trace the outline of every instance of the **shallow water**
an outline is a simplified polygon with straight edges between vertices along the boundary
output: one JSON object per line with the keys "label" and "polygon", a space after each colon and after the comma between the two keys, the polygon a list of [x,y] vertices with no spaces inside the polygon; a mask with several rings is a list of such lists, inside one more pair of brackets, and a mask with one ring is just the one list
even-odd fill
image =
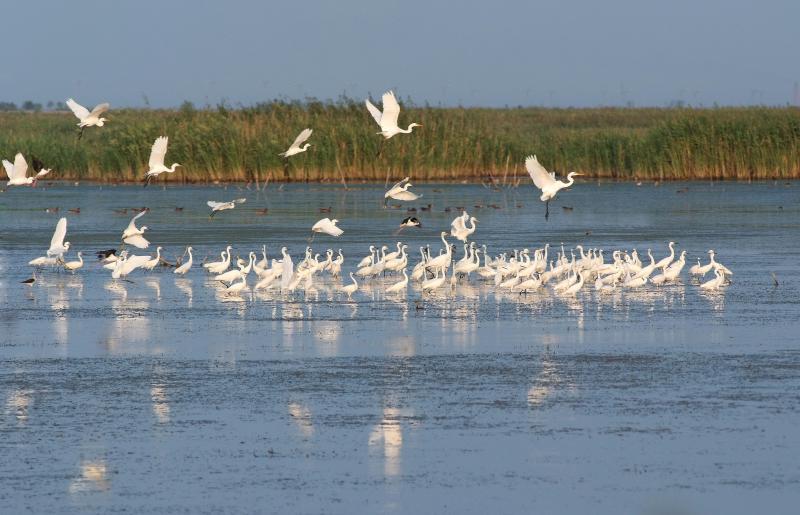
{"label": "shallow water", "polygon": [[[0,454],[0,501],[12,511],[252,512],[349,513],[533,511],[568,513],[793,513],[800,497],[796,423],[800,406],[800,350],[798,346],[800,222],[798,183],[678,183],[659,186],[603,183],[577,185],[554,202],[548,223],[531,187],[499,192],[466,185],[420,185],[415,188],[434,208],[416,213],[424,228],[391,235],[407,211],[381,208],[383,188],[290,185],[261,192],[231,187],[53,186],[43,190],[17,189],[0,194]],[[392,245],[400,237],[412,250],[427,242],[438,252],[438,235],[463,206],[479,219],[475,240],[495,253],[542,244],[652,250],[659,259],[671,238],[689,253],[687,268],[710,247],[735,274],[733,283],[720,294],[704,294],[686,277],[678,284],[600,297],[589,288],[571,301],[545,294],[501,294],[474,278],[452,292],[423,297],[413,288],[403,298],[382,293],[394,277],[372,281],[347,302],[328,280],[316,285],[318,292],[287,297],[272,291],[226,299],[198,267],[182,279],[168,271],[133,272],[130,283],[113,281],[90,257],[79,274],[41,272],[32,288],[18,283],[31,275],[25,262],[44,253],[58,217],[69,217],[68,242],[86,252],[114,246],[132,214],[118,215],[112,209],[141,206],[152,209],[141,220],[153,245],[163,245],[169,260],[192,244],[197,260],[215,256],[229,242],[241,256],[266,244],[271,257],[286,244],[298,262],[314,221],[326,215],[338,218],[345,233],[339,240],[317,235],[314,249],[343,248],[346,272],[375,244]],[[248,202],[209,221],[205,201],[243,197]]]}

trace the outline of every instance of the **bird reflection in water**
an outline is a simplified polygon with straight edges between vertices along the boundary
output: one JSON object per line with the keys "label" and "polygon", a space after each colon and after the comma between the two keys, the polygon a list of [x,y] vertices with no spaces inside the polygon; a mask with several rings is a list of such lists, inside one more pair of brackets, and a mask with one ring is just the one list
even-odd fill
{"label": "bird reflection in water", "polygon": [[6,411],[7,415],[12,416],[16,419],[18,425],[25,426],[29,418],[29,408],[32,402],[32,391],[24,389],[15,389],[9,393],[6,402]]}
{"label": "bird reflection in water", "polygon": [[110,484],[108,480],[106,463],[104,459],[95,459],[93,460],[83,460],[80,465],[80,475],[72,480],[69,487],[70,494],[75,494],[89,492],[106,491],[110,489]]}
{"label": "bird reflection in water", "polygon": [[156,383],[151,386],[150,393],[153,413],[158,423],[165,424],[170,421],[170,407],[168,401],[164,384]]}
{"label": "bird reflection in water", "polygon": [[314,432],[314,428],[311,416],[311,410],[306,406],[296,402],[290,402],[288,406],[288,411],[303,438],[309,438],[313,436]]}
{"label": "bird reflection in water", "polygon": [[380,423],[375,426],[369,436],[368,445],[371,451],[379,453],[382,452],[384,461],[384,475],[393,477],[399,475],[401,471],[401,455],[403,440],[402,427],[400,423],[401,413],[399,409],[386,407],[383,411],[383,415]]}
{"label": "bird reflection in water", "polygon": [[529,407],[533,408],[537,408],[541,406],[552,396],[556,393],[576,393],[576,388],[574,384],[563,377],[560,372],[554,356],[548,352],[541,356],[541,369],[534,379],[533,383],[527,392],[527,402]]}

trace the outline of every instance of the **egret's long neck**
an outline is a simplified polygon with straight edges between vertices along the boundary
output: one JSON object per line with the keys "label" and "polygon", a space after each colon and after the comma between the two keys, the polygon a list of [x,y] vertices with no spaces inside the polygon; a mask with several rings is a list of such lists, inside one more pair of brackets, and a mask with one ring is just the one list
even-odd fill
{"label": "egret's long neck", "polygon": [[404,130],[400,129],[400,132],[406,133],[407,134],[412,133],[413,127],[413,126],[414,125],[410,124],[407,129]]}
{"label": "egret's long neck", "polygon": [[170,168],[170,172],[174,172],[179,164],[177,163],[173,163]]}

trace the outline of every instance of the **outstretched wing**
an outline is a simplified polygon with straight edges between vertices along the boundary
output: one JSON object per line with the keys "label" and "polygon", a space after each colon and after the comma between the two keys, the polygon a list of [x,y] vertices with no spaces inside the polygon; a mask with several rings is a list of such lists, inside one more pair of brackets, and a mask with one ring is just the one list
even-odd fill
{"label": "outstretched wing", "polygon": [[394,94],[393,91],[388,91],[382,96],[383,108],[382,116],[380,122],[381,128],[383,129],[392,128],[397,126],[400,111],[400,107]]}
{"label": "outstretched wing", "polygon": [[[149,241],[141,235],[134,235],[123,239],[124,243],[134,246],[140,249],[146,249],[149,245]],[[150,259],[149,256],[141,256],[147,259]]]}
{"label": "outstretched wing", "polygon": [[366,99],[365,102],[367,108],[370,113],[375,121],[380,125],[381,123],[382,114],[380,110],[376,106],[371,103],[369,99]]}
{"label": "outstretched wing", "polygon": [[548,173],[546,169],[540,164],[536,156],[533,155],[526,158],[525,165],[528,172],[537,188],[542,189],[554,183],[555,182],[555,178],[554,174]]}
{"label": "outstretched wing", "polygon": [[326,217],[316,222],[312,227],[312,231],[316,232],[323,229],[326,226],[331,223],[330,219]]}
{"label": "outstretched wing", "polygon": [[294,148],[299,147],[307,140],[308,140],[312,133],[312,129],[306,128],[298,135],[290,147],[290,148]]}
{"label": "outstretched wing", "polygon": [[[128,273],[129,273],[145,264],[151,259],[150,256],[142,255],[132,255],[127,258],[124,263],[124,267]],[[142,246],[138,248],[143,248]]]}
{"label": "outstretched wing", "polygon": [[163,166],[168,144],[168,137],[162,136],[156,139],[152,147],[148,165],[151,170],[159,166]]}
{"label": "outstretched wing", "polygon": [[58,222],[50,243],[50,249],[59,248],[63,246],[64,239],[66,235],[67,227],[67,219],[63,216]]}
{"label": "outstretched wing", "polygon": [[2,162],[9,180],[13,179],[14,175],[14,168],[13,163],[9,162],[9,161],[4,159]]}
{"label": "outstretched wing", "polygon": [[98,105],[91,111],[90,115],[93,116],[99,116],[108,111],[110,107],[110,103],[102,103]]}
{"label": "outstretched wing", "polygon": [[242,204],[246,202],[246,198],[239,198],[232,201],[233,202],[237,204]]}
{"label": "outstretched wing", "polygon": [[147,213],[147,210],[143,210],[132,218],[128,226],[127,227],[126,231],[134,230],[135,231],[136,229],[136,225],[135,227],[136,220],[143,216]]}
{"label": "outstretched wing", "polygon": [[67,105],[78,119],[82,120],[88,117],[90,113],[87,108],[77,103],[74,99],[71,98],[66,101]]}
{"label": "outstretched wing", "polygon": [[207,205],[213,210],[217,210],[220,207],[226,204],[225,202],[211,201],[207,201]]}
{"label": "outstretched wing", "polygon": [[392,189],[399,188],[401,188],[404,184],[410,180],[410,177],[405,177],[404,179],[397,183],[392,187]]}
{"label": "outstretched wing", "polygon": [[284,290],[290,283],[293,277],[294,273],[294,267],[293,262],[290,255],[287,254],[282,260],[281,287]]}
{"label": "outstretched wing", "polygon": [[25,178],[28,169],[28,165],[22,153],[16,153],[13,168],[13,178]]}

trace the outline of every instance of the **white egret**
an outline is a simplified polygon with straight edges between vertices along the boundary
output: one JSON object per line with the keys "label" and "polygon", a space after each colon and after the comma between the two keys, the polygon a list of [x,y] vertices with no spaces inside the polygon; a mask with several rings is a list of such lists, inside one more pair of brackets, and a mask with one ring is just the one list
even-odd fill
{"label": "white egret", "polygon": [[577,274],[578,280],[573,284],[562,291],[562,295],[567,296],[573,296],[583,287],[584,283],[584,273],[580,270]]}
{"label": "white egret", "polygon": [[151,151],[148,165],[149,169],[146,173],[145,182],[144,186],[149,185],[151,180],[163,173],[173,173],[180,164],[175,162],[170,167],[166,167],[164,162],[168,144],[168,137],[164,136],[160,136],[155,141],[151,149]]}
{"label": "white egret", "polygon": [[158,246],[156,250],[156,255],[142,266],[143,269],[148,270],[152,270],[158,265],[161,260],[161,253],[162,247]]}
{"label": "white egret", "polygon": [[175,269],[172,273],[179,275],[185,275],[189,271],[192,266],[193,262],[192,249],[191,245],[186,249],[186,253],[188,253],[188,260]]}
{"label": "white egret", "polygon": [[704,290],[717,290],[724,284],[725,280],[725,275],[719,267],[714,269],[715,278],[701,284],[700,288]]}
{"label": "white egret", "polygon": [[150,256],[142,255],[143,256],[132,255],[128,256],[127,251],[123,251],[122,256],[118,259],[112,272],[112,278],[117,279],[125,277],[138,268],[142,266],[151,259]]}
{"label": "white egret", "polygon": [[241,282],[235,282],[226,287],[224,291],[225,294],[231,296],[237,295],[246,290],[247,286],[247,280],[246,275],[241,275]]}
{"label": "white egret", "polygon": [[74,114],[80,121],[77,125],[80,128],[79,139],[81,138],[86,127],[97,126],[101,128],[108,119],[101,117],[102,114],[108,111],[110,107],[110,103],[103,103],[96,105],[91,112],[71,98],[66,101],[67,105]]}
{"label": "white egret", "polygon": [[652,278],[651,283],[658,285],[667,282],[674,281],[680,274],[685,265],[686,251],[682,251],[678,260],[677,260],[664,269],[662,273]]}
{"label": "white egret", "polygon": [[38,257],[31,260],[28,263],[29,266],[37,267],[52,266],[56,266],[58,263],[58,258],[54,257],[41,256],[43,257]]}
{"label": "white egret", "polygon": [[77,260],[71,261],[64,263],[64,268],[69,271],[74,273],[74,271],[79,269],[83,267],[82,251],[77,253]]}
{"label": "white egret", "polygon": [[383,108],[382,112],[367,99],[365,101],[367,108],[374,119],[381,129],[377,134],[382,134],[386,140],[397,134],[403,133],[407,134],[411,133],[414,127],[421,127],[421,125],[416,123],[411,123],[405,131],[398,126],[398,119],[400,111],[400,107],[394,94],[391,90],[382,95]]}
{"label": "white egret", "polygon": [[213,218],[216,213],[220,211],[235,209],[236,204],[241,204],[246,202],[246,198],[240,198],[227,202],[207,201],[207,205],[212,209],[210,216]]}
{"label": "white egret", "polygon": [[410,179],[408,176],[403,179],[395,184],[385,193],[384,198],[384,207],[389,199],[395,194],[402,190],[404,184],[408,182]]}
{"label": "white egret", "polygon": [[51,240],[50,246],[47,252],[47,257],[55,257],[58,262],[63,262],[63,254],[67,252],[70,246],[70,242],[64,242],[67,230],[67,218],[62,217],[58,222]]}
{"label": "white egret", "polygon": [[664,269],[671,264],[675,257],[674,248],[675,242],[671,241],[668,244],[668,246],[670,251],[669,255],[656,262],[655,268],[660,268]]}
{"label": "white egret", "polygon": [[285,292],[288,288],[293,278],[294,272],[294,265],[292,259],[290,255],[287,251],[286,247],[281,247],[282,261],[281,284],[281,290]]}
{"label": "white egret", "polygon": [[396,283],[390,286],[386,289],[386,293],[390,293],[404,291],[406,290],[408,283],[408,277],[405,267],[402,270],[403,279]]}
{"label": "white egret", "polygon": [[291,145],[286,151],[279,154],[282,157],[287,158],[302,152],[305,152],[310,145],[309,143],[304,144],[310,137],[313,131],[309,128],[306,128],[299,134]]}
{"label": "white egret", "polygon": [[123,243],[131,245],[140,249],[145,249],[149,247],[149,241],[143,237],[144,232],[148,229],[147,226],[142,226],[141,229],[136,227],[136,220],[144,215],[148,212],[147,208],[133,217],[125,230],[123,231],[122,238]]}
{"label": "white egret", "polygon": [[434,277],[423,282],[421,287],[423,292],[437,289],[441,287],[445,282],[446,278],[446,273],[445,268],[437,268],[435,272]]}
{"label": "white egret", "polygon": [[549,217],[549,202],[556,197],[557,193],[562,189],[567,188],[573,185],[574,181],[573,177],[582,174],[577,172],[572,172],[567,175],[567,182],[555,180],[555,174],[547,171],[539,162],[536,156],[533,155],[526,158],[525,165],[527,170],[533,181],[535,186],[541,190],[542,194],[540,200],[546,202],[546,213],[545,215],[546,221]]}
{"label": "white egret", "polygon": [[454,227],[451,223],[451,234],[457,239],[463,242],[466,242],[469,236],[475,232],[476,226],[477,218],[471,216],[468,220],[471,226],[467,226],[462,217],[460,217],[453,221]]}
{"label": "white egret", "polygon": [[400,201],[413,201],[418,199],[422,197],[422,195],[418,195],[408,190],[412,185],[411,183],[407,182],[395,191],[392,192],[391,189],[385,196],[385,204],[389,198]]}
{"label": "white egret", "polygon": [[7,187],[16,186],[31,185],[35,187],[38,180],[51,171],[48,169],[42,169],[32,177],[26,177],[28,165],[24,157],[21,153],[17,153],[13,163],[3,159],[2,163],[8,176]]}
{"label": "white egret", "polygon": [[352,283],[341,287],[341,291],[347,295],[350,300],[354,292],[358,290],[358,284],[352,272],[349,275]]}
{"label": "white egret", "polygon": [[322,233],[327,234],[331,236],[337,237],[343,234],[343,230],[335,225],[339,221],[335,219],[330,219],[326,217],[316,222],[312,227],[312,241],[315,233]]}

